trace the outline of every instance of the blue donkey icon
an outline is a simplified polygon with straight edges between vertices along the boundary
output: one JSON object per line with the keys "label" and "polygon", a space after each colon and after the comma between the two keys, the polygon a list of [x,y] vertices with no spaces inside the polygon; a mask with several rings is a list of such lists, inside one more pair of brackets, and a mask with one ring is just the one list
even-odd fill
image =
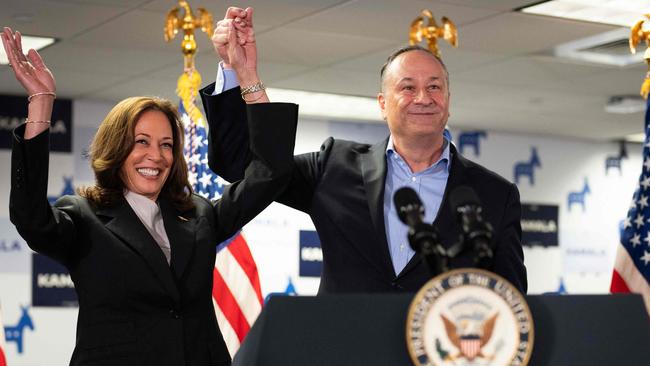
{"label": "blue donkey icon", "polygon": [[581,204],[584,213],[586,208],[585,201],[586,195],[591,193],[589,185],[587,179],[585,178],[583,187],[581,191],[574,192],[570,192],[568,196],[568,206],[569,212],[573,204]]}
{"label": "blue donkey icon", "polygon": [[24,328],[28,328],[33,331],[34,329],[34,325],[28,311],[29,308],[26,305],[25,307],[21,306],[21,316],[16,326],[8,326],[4,327],[5,334],[5,338],[7,342],[16,342],[19,355],[23,352],[23,336]]}
{"label": "blue donkey icon", "polygon": [[514,179],[516,184],[519,184],[519,180],[521,176],[527,176],[531,185],[534,185],[534,173],[535,167],[541,167],[541,162],[537,153],[536,147],[531,147],[531,157],[529,161],[517,162],[514,167]]}
{"label": "blue donkey icon", "polygon": [[464,154],[465,147],[471,147],[474,151],[474,155],[479,156],[480,154],[480,139],[481,137],[485,138],[488,134],[484,131],[464,131],[459,136],[459,151]]}

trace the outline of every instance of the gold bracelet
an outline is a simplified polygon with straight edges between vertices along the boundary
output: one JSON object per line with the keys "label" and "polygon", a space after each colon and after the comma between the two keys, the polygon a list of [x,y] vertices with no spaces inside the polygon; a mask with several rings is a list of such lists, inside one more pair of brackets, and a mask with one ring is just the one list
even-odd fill
{"label": "gold bracelet", "polygon": [[56,94],[53,92],[39,92],[28,96],[28,102],[31,102],[32,99],[37,96],[46,95],[52,96],[55,100],[56,98]]}
{"label": "gold bracelet", "polygon": [[241,88],[241,93],[242,99],[245,95],[265,90],[265,85],[260,81],[257,82],[257,83]]}
{"label": "gold bracelet", "polygon": [[38,123],[51,124],[51,121],[47,120],[49,121],[37,120],[33,120],[25,119],[25,123]]}
{"label": "gold bracelet", "polygon": [[256,98],[252,100],[247,100],[244,95],[242,95],[242,99],[247,103],[253,103],[257,101],[263,97],[265,95],[263,94],[260,95]]}

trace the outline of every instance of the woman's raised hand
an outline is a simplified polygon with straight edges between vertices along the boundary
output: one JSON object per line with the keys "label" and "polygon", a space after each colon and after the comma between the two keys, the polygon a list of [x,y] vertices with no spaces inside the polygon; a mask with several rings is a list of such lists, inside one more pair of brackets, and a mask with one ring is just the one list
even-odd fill
{"label": "woman's raised hand", "polygon": [[25,130],[23,136],[26,139],[30,139],[36,136],[45,130],[49,128],[52,112],[56,89],[56,83],[52,74],[45,64],[38,52],[32,49],[28,51],[28,56],[24,55],[22,48],[21,36],[19,32],[14,32],[6,26],[1,34],[2,42],[10,64],[16,78],[27,92],[29,104]]}
{"label": "woman's raised hand", "polygon": [[45,64],[38,52],[32,49],[28,51],[27,57],[23,52],[20,32],[13,32],[10,28],[5,27],[2,33],[2,42],[10,64],[15,76],[29,95],[36,95],[35,98],[53,98],[56,90],[56,83],[52,74]]}

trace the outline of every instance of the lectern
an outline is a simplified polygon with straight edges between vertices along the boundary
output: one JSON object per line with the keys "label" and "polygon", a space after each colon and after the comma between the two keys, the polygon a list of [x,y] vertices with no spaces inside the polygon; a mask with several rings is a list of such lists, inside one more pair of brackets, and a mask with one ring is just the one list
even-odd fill
{"label": "lectern", "polygon": [[[360,294],[356,295],[331,295],[311,297],[272,297],[250,331],[233,361],[234,366],[306,365],[315,366],[412,365],[405,343],[405,324],[407,311],[414,294]],[[543,295],[526,297],[535,323],[535,342],[530,365],[568,366],[593,365],[650,365],[650,321],[641,297],[637,295]]]}

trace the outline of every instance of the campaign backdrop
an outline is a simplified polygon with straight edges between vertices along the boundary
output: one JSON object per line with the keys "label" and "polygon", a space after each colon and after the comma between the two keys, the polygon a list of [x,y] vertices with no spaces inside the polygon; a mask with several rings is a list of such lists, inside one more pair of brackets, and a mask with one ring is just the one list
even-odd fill
{"label": "campaign backdrop", "polygon": [[559,205],[551,205],[522,203],[521,223],[522,229],[522,244],[527,247],[541,246],[542,247],[556,247],[559,245],[558,236],[559,227],[558,223],[559,211]]}
{"label": "campaign backdrop", "polygon": [[[55,99],[52,113],[50,134],[51,132],[50,147],[51,151],[60,152],[71,152],[72,130],[72,101],[68,99]],[[0,149],[10,149],[12,142],[12,132],[15,127],[24,122],[27,115],[27,99],[23,96],[18,96],[4,95],[0,94]]]}
{"label": "campaign backdrop", "polygon": [[[481,164],[517,184],[521,195],[524,235],[523,240],[530,294],[564,291],[570,293],[607,293],[618,237],[619,224],[625,217],[641,168],[641,145],[627,144],[627,157],[619,157],[619,143],[589,141],[456,128],[452,117],[449,125],[453,141],[464,156]],[[8,149],[0,148],[0,167],[6,172],[0,179],[0,234],[0,301],[4,326],[17,335],[7,341],[8,365],[15,366],[67,364],[74,346],[77,309],[73,298],[63,294],[72,290],[65,274],[43,263],[25,244],[9,221],[8,209],[10,154]],[[309,295],[317,293],[322,255],[313,224],[307,215],[279,204],[273,204],[242,230],[259,268],[263,298],[272,293]],[[71,148],[66,151],[51,153],[48,195],[52,201],[80,186],[92,183],[93,177],[84,154],[97,127],[113,104],[87,100],[75,100],[70,103],[70,121],[66,126]],[[375,142],[387,137],[388,131],[383,123],[348,123],[300,118],[295,153],[316,151],[328,136],[350,140]],[[9,134],[13,123],[8,111],[0,113],[0,132]],[[14,107],[25,114],[23,97]],[[17,122],[25,117],[16,113]],[[644,115],[639,114],[639,127]]]}

